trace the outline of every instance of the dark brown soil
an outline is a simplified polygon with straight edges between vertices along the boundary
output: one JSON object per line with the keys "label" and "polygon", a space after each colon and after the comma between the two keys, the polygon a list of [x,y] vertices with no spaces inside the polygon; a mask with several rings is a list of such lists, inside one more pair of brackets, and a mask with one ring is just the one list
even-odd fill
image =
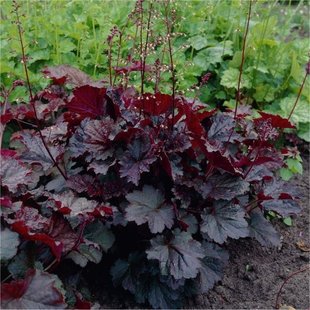
{"label": "dark brown soil", "polygon": [[[283,236],[282,248],[272,249],[264,248],[254,241],[249,239],[236,241],[232,240],[227,246],[230,253],[230,262],[225,271],[223,280],[219,283],[207,294],[201,295],[189,300],[185,308],[192,309],[274,309],[276,301],[276,296],[283,282],[293,273],[302,269],[309,267],[310,252],[306,252],[299,248],[297,242],[303,242],[309,248],[309,173],[309,155],[304,158],[304,175],[295,177],[291,182],[298,187],[301,193],[301,204],[303,208],[302,213],[293,220],[293,224],[290,228],[281,222],[275,224],[276,228]],[[290,306],[296,309],[310,309],[309,294],[310,280],[309,269],[294,276],[285,284],[278,302],[283,306]],[[100,309],[115,308],[124,308],[131,309],[139,307],[129,295],[108,294],[104,292],[100,299]],[[309,154],[306,149],[305,154]]]}

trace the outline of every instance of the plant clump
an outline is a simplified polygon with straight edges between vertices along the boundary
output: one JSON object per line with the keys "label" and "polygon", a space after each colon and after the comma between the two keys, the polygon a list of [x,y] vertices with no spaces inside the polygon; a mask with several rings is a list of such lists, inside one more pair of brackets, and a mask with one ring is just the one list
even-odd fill
{"label": "plant clump", "polygon": [[[283,128],[294,127],[290,122],[278,116],[262,113],[254,118],[250,107],[240,105],[235,119],[233,111],[209,110],[205,104],[179,96],[175,97],[175,116],[171,112],[173,101],[172,95],[159,93],[139,95],[133,88],[107,87],[91,81],[85,74],[67,66],[44,69],[52,81],[51,85],[33,97],[42,136],[56,163],[50,158],[35,127],[26,124],[34,124],[36,115],[24,105],[11,107],[4,115],[5,121],[22,123],[25,128],[14,133],[11,139],[10,149],[2,149],[1,177],[2,181],[2,257],[7,263],[7,272],[16,280],[2,285],[4,307],[18,307],[23,299],[32,300],[33,283],[39,281],[54,296],[33,302],[64,306],[63,293],[58,287],[55,276],[42,270],[50,263],[59,264],[70,258],[79,268],[86,268],[90,262],[99,264],[105,252],[116,260],[111,265],[112,282],[133,293],[138,303],[150,303],[153,308],[172,308],[177,306],[186,293],[205,292],[218,281],[229,258],[224,245],[231,238],[236,239],[250,237],[257,239],[263,246],[280,246],[280,236],[264,216],[265,212],[272,211],[283,217],[298,213],[297,193],[277,178],[276,171],[283,166],[284,155],[275,148],[275,142]],[[130,243],[124,244],[124,233],[127,229],[130,234]],[[17,295],[12,290],[16,285],[24,287]],[[72,91],[65,87],[69,83]]]}

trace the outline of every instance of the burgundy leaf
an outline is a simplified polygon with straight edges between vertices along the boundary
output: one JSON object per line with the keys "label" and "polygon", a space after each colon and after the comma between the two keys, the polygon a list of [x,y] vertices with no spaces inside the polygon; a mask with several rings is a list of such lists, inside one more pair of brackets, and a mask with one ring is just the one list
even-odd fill
{"label": "burgundy leaf", "polygon": [[144,113],[148,113],[153,116],[157,116],[171,111],[172,105],[172,99],[170,95],[163,94],[157,93],[154,95],[147,93],[143,95],[141,99],[138,99],[132,100],[133,106],[138,109],[143,109]]}
{"label": "burgundy leaf", "polygon": [[92,303],[88,301],[84,300],[83,296],[79,293],[78,292],[75,294],[76,298],[76,302],[74,306],[75,309],[91,309],[92,305]]}
{"label": "burgundy leaf", "polygon": [[73,97],[67,105],[69,111],[77,113],[84,117],[97,118],[104,115],[106,111],[106,88],[98,88],[87,85],[73,89]]}
{"label": "burgundy leaf", "polygon": [[5,283],[1,285],[1,306],[5,309],[65,309],[67,306],[65,302],[65,298],[62,292],[59,288],[61,283],[58,277],[45,272],[33,269],[31,269],[27,272],[25,280],[16,280],[9,283]]}
{"label": "burgundy leaf", "polygon": [[56,243],[60,243],[62,246],[62,253],[67,253],[74,249],[78,244],[80,241],[80,237],[72,228],[68,222],[63,217],[58,215],[54,215],[51,220],[50,223],[48,230],[48,235],[54,239]]}
{"label": "burgundy leaf", "polygon": [[60,242],[55,241],[54,238],[51,237],[44,233],[35,233],[31,232],[31,227],[26,226],[24,222],[22,221],[18,221],[14,223],[13,222],[12,226],[12,230],[18,232],[21,236],[27,240],[38,241],[39,241],[49,246],[52,252],[58,261],[59,260],[60,260],[63,248],[63,244]]}
{"label": "burgundy leaf", "polygon": [[271,114],[260,111],[259,110],[259,114],[262,116],[259,118],[254,120],[255,122],[255,123],[260,120],[268,120],[271,124],[273,127],[280,128],[295,128],[295,127],[289,120],[278,115]]}

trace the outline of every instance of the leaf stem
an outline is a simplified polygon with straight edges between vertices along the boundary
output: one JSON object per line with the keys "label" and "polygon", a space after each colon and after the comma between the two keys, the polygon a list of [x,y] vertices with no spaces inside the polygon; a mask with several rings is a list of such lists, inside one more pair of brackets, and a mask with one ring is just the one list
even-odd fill
{"label": "leaf stem", "polygon": [[150,28],[150,24],[152,13],[152,3],[150,3],[149,8],[149,13],[147,22],[146,33],[146,38],[143,55],[142,71],[141,80],[141,94],[143,95],[144,86],[145,68],[146,64],[146,60],[148,44]]}
{"label": "leaf stem", "polygon": [[175,105],[175,95],[176,81],[174,67],[173,56],[171,40],[171,23],[169,20],[168,15],[168,11],[170,3],[170,0],[168,0],[166,5],[165,8],[165,21],[167,29],[167,33],[168,49],[170,60],[170,67],[172,78],[172,120],[171,129],[172,131],[174,127]]}
{"label": "leaf stem", "polygon": [[49,156],[53,162],[53,163],[65,180],[67,180],[66,174],[64,173],[55,160],[50,151],[46,143],[42,133],[39,127],[39,122],[37,113],[35,105],[34,97],[32,91],[29,76],[27,65],[27,60],[25,52],[25,46],[23,41],[21,24],[18,10],[19,6],[16,0],[13,0],[14,12],[15,10],[16,16],[16,22],[18,30],[18,34],[22,52],[22,61],[26,77],[26,81],[29,92],[30,97],[30,101],[34,112],[35,118],[37,125],[38,132],[42,142]]}
{"label": "leaf stem", "polygon": [[284,286],[290,279],[296,275],[305,271],[308,269],[310,269],[310,266],[308,266],[300,270],[294,272],[289,275],[282,284],[276,296],[275,309],[279,309],[280,307],[279,300],[282,290]]}
{"label": "leaf stem", "polygon": [[54,265],[56,265],[54,264],[58,262],[59,261],[55,258],[45,269],[44,267],[44,272],[46,272]]}
{"label": "leaf stem", "polygon": [[306,71],[305,75],[300,88],[296,99],[291,111],[288,117],[288,119],[289,121],[296,107],[300,97],[305,84],[306,79],[308,75],[308,72]]}
{"label": "leaf stem", "polygon": [[240,65],[238,83],[236,95],[236,104],[235,108],[234,117],[236,120],[238,104],[240,101],[240,92],[242,75],[243,71],[243,67],[245,60],[245,50],[247,37],[249,30],[249,26],[251,15],[252,4],[252,0],[250,0],[249,3],[248,15],[247,17],[246,28],[243,39],[242,56],[241,64]]}

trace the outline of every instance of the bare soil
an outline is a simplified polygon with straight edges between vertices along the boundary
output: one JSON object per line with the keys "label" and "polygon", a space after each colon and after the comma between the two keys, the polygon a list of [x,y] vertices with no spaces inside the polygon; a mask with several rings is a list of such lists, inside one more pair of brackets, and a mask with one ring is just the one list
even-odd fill
{"label": "bare soil", "polygon": [[[275,309],[276,296],[282,284],[291,274],[309,266],[310,252],[304,251],[310,248],[309,229],[309,181],[310,177],[309,166],[309,152],[307,148],[303,157],[304,173],[291,180],[291,184],[297,186],[301,193],[301,198],[302,213],[293,219],[293,224],[290,228],[278,220],[274,225],[284,238],[280,249],[268,249],[261,246],[256,241],[248,239],[240,240],[231,240],[227,246],[230,253],[230,261],[225,271],[223,279],[210,291],[206,294],[197,296],[187,302],[185,309]],[[309,293],[310,285],[309,268],[308,270],[291,277],[284,286],[279,301],[281,307],[288,306],[298,309],[310,309]],[[126,309],[137,309],[142,307],[135,303],[133,298],[125,292],[107,292],[103,287],[99,302],[101,309],[121,308]],[[302,250],[297,244],[301,242],[305,243]]]}

